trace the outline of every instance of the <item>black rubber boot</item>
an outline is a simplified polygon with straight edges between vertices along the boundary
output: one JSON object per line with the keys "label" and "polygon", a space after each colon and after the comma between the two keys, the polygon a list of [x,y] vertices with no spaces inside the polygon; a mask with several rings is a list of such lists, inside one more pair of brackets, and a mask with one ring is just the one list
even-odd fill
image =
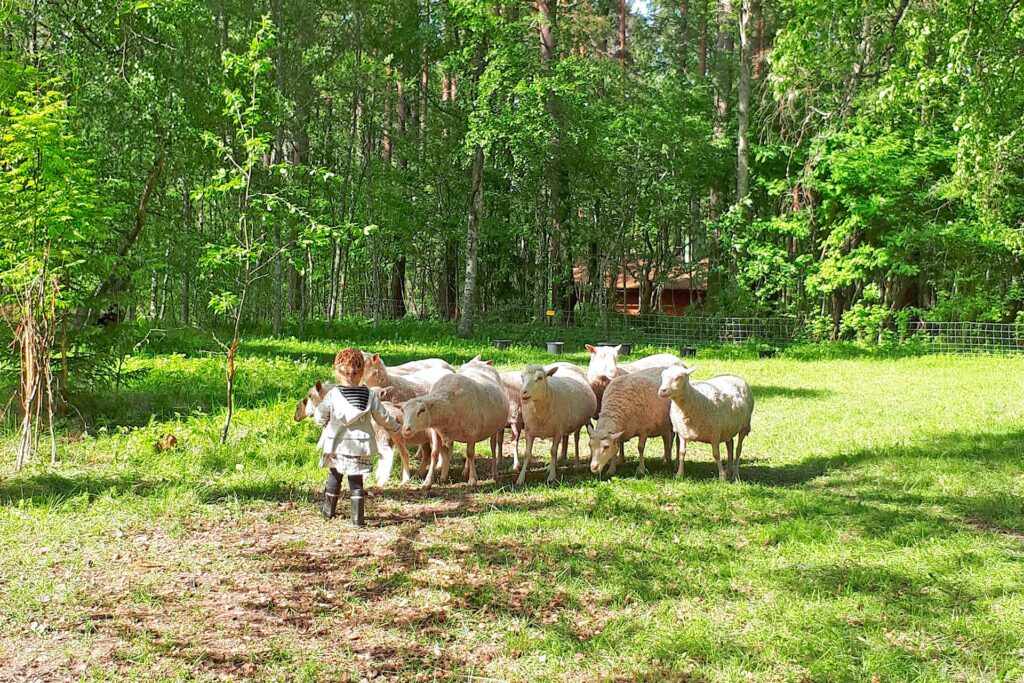
{"label": "black rubber boot", "polygon": [[340,488],[325,488],[324,499],[321,509],[324,519],[329,520],[333,519],[336,515],[336,509],[340,493]]}
{"label": "black rubber boot", "polygon": [[351,525],[361,527],[365,525],[364,513],[365,499],[365,492],[362,488],[351,491]]}

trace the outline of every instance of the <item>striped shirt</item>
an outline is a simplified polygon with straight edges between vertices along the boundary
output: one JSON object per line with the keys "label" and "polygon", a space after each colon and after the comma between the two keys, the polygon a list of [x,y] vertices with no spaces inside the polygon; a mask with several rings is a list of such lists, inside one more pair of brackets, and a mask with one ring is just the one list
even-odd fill
{"label": "striped shirt", "polygon": [[369,388],[365,386],[348,387],[340,386],[338,388],[348,403],[361,412],[367,408],[369,397]]}

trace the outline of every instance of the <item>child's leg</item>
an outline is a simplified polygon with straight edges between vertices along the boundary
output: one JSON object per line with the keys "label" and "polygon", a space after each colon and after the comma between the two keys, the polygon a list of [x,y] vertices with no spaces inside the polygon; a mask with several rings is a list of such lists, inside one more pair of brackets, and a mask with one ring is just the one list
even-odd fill
{"label": "child's leg", "polygon": [[354,526],[364,526],[364,506],[363,475],[350,475],[347,476],[351,499],[351,508],[352,512],[351,521]]}
{"label": "child's leg", "polygon": [[323,506],[321,511],[325,519],[331,519],[335,516],[337,503],[340,493],[342,480],[342,476],[334,467],[329,470],[327,481],[325,485],[325,490]]}

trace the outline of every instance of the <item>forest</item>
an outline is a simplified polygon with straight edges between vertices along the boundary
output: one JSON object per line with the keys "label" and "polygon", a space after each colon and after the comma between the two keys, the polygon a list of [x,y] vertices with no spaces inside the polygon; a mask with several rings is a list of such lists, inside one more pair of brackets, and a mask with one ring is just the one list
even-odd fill
{"label": "forest", "polygon": [[639,283],[638,312],[656,310],[667,277],[683,270],[708,293],[698,308],[713,315],[795,316],[816,322],[827,338],[873,337],[905,320],[1018,322],[1024,302],[1022,80],[1024,9],[1007,0],[936,1],[706,0],[360,0],[317,2],[5,0],[0,4],[1,303],[12,330],[33,327],[54,349],[97,347],[96,324],[131,320],[278,333],[352,315],[454,319],[464,335],[480,320],[602,315],[612,304],[616,278],[624,272]]}

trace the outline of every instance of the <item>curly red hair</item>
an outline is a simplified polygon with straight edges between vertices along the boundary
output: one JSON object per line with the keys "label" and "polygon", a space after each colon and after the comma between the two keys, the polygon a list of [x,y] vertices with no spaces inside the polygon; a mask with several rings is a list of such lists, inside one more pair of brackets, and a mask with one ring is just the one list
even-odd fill
{"label": "curly red hair", "polygon": [[344,368],[348,368],[356,372],[357,375],[362,375],[365,365],[365,361],[363,353],[358,349],[351,347],[342,349],[337,354],[334,361],[334,370],[336,378],[342,374]]}

